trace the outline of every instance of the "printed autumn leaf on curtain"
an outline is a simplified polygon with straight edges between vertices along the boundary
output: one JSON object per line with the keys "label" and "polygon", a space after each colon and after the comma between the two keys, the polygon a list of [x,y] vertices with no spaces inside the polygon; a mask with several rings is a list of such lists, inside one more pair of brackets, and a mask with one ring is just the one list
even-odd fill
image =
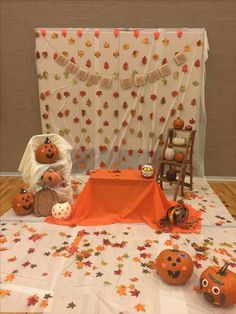
{"label": "printed autumn leaf on curtain", "polygon": [[64,137],[74,148],[72,156],[74,172],[84,172],[96,168],[138,168],[143,164],[149,162],[156,164],[168,128],[172,126],[173,121],[178,115],[185,121],[185,125],[190,125],[197,130],[194,159],[195,173],[203,174],[204,165],[203,160],[205,132],[204,77],[208,46],[205,29],[185,29],[181,30],[169,29],[142,30],[68,29],[39,29],[35,31],[36,39],[36,50],[35,54],[37,67],[42,127],[43,133],[57,133]]}

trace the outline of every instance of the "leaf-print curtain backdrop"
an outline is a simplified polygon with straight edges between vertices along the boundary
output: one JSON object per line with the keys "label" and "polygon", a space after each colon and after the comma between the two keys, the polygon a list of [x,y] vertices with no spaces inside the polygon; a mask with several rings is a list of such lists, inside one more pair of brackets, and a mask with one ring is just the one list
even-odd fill
{"label": "leaf-print curtain backdrop", "polygon": [[[206,121],[204,97],[205,64],[208,54],[208,43],[205,29],[144,29],[140,30],[104,29],[45,29],[39,28],[35,30],[36,40],[36,50],[35,54],[37,67],[42,127],[43,133],[57,133],[63,136],[74,148],[72,156],[73,164],[73,172],[84,172],[98,167],[115,168],[136,168],[145,163],[150,162],[156,165],[168,128],[172,126],[173,121],[178,116],[197,130],[194,155],[194,162],[195,174],[204,175],[204,154]],[[124,89],[121,85],[123,78],[131,78],[136,73],[147,76],[147,73],[158,68],[163,64],[167,64],[171,72],[152,83],[146,78],[145,85],[136,87],[133,80],[130,88]],[[97,84],[91,85],[77,78],[75,74],[68,73],[63,66],[59,65],[56,61],[59,55],[64,56],[68,61],[91,74],[97,74],[101,77]],[[179,66],[174,59],[176,52],[182,52],[185,56],[187,61]],[[112,87],[106,88],[101,86],[102,76],[112,78]]]}

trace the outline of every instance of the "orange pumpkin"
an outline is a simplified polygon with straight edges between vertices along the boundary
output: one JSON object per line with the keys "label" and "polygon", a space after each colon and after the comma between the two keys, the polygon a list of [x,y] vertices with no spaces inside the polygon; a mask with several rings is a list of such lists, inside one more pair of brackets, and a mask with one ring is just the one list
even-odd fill
{"label": "orange pumpkin", "polygon": [[175,155],[175,161],[178,161],[176,162],[182,163],[184,159],[185,155],[184,152],[176,152]]}
{"label": "orange pumpkin", "polygon": [[33,210],[34,195],[32,192],[28,192],[28,191],[22,188],[19,193],[17,193],[14,197],[12,201],[12,206],[16,214],[22,216],[30,214]]}
{"label": "orange pumpkin", "polygon": [[232,305],[236,302],[236,273],[233,272],[227,269],[228,267],[227,262],[223,267],[215,266],[211,266],[206,269],[202,273],[200,277],[200,293],[202,293],[207,301],[215,305],[225,307]]}
{"label": "orange pumpkin", "polygon": [[184,126],[184,122],[180,117],[176,117],[178,118],[174,120],[173,123],[173,127],[176,129],[182,129]]}
{"label": "orange pumpkin", "polygon": [[161,252],[156,260],[156,268],[159,275],[163,281],[169,284],[176,285],[185,283],[191,276],[193,272],[193,263],[191,258],[189,254],[184,251],[174,250],[170,249],[166,249]]}
{"label": "orange pumpkin", "polygon": [[41,177],[41,182],[48,187],[54,187],[62,183],[63,179],[62,171],[60,170],[55,171],[52,169],[48,169]]}
{"label": "orange pumpkin", "polygon": [[47,137],[44,143],[40,145],[37,149],[35,153],[36,155],[36,159],[39,163],[46,164],[51,164],[57,161],[59,156],[59,152],[57,146],[50,141],[48,137]]}

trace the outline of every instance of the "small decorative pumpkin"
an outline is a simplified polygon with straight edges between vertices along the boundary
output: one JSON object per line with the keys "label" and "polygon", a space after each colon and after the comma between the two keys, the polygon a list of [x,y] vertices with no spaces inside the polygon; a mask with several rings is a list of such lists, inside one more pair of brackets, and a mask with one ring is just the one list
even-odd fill
{"label": "small decorative pumpkin", "polygon": [[175,181],[176,179],[176,175],[177,173],[175,168],[173,167],[169,169],[166,173],[166,179],[169,181]]}
{"label": "small decorative pumpkin", "polygon": [[15,195],[12,201],[12,206],[16,214],[22,216],[30,214],[33,210],[34,194],[31,192],[29,192],[25,189],[21,188],[20,192]]}
{"label": "small decorative pumpkin", "polygon": [[184,126],[184,122],[180,117],[176,117],[178,118],[173,121],[173,125],[174,129],[182,129]]}
{"label": "small decorative pumpkin", "polygon": [[152,178],[154,173],[154,169],[153,169],[152,165],[149,164],[145,164],[142,168],[141,172],[143,177],[146,178]]}
{"label": "small decorative pumpkin", "polygon": [[192,260],[190,256],[187,252],[183,251],[176,250],[170,249],[164,249],[159,255],[156,260],[156,268],[159,275],[163,281],[169,284],[174,285],[184,284],[191,276],[193,272],[193,264]]}
{"label": "small decorative pumpkin", "polygon": [[192,126],[191,125],[187,125],[186,127],[185,125],[185,130],[187,131],[191,131],[192,130]]}
{"label": "small decorative pumpkin", "polygon": [[45,172],[44,173],[41,177],[41,182],[39,182],[48,187],[53,187],[58,186],[61,182],[62,184],[63,179],[63,175],[61,170],[54,171],[53,169],[50,169]]}
{"label": "small decorative pumpkin", "polygon": [[176,145],[185,145],[186,143],[186,138],[181,136],[177,136],[172,139],[172,143]]}
{"label": "small decorative pumpkin", "polygon": [[223,267],[215,266],[210,266],[205,270],[202,273],[200,277],[200,288],[197,288],[204,296],[207,301],[215,305],[222,307],[226,307],[232,305],[236,302],[236,273],[233,272],[227,269],[229,264],[225,263]]}
{"label": "small decorative pumpkin", "polygon": [[53,205],[52,210],[52,216],[56,219],[65,220],[69,219],[71,214],[72,210],[71,206],[69,202],[66,202],[62,203],[57,203]]}
{"label": "small decorative pumpkin", "polygon": [[57,146],[50,141],[48,137],[47,137],[43,144],[40,145],[37,149],[35,153],[36,155],[36,159],[39,163],[46,164],[50,164],[54,163],[58,160],[59,154],[59,152]]}
{"label": "small decorative pumpkin", "polygon": [[184,152],[176,152],[175,155],[175,161],[181,163],[183,162],[185,156]]}
{"label": "small decorative pumpkin", "polygon": [[172,148],[167,147],[165,151],[165,152],[164,156],[166,160],[170,160],[168,161],[174,160],[175,152],[176,151]]}

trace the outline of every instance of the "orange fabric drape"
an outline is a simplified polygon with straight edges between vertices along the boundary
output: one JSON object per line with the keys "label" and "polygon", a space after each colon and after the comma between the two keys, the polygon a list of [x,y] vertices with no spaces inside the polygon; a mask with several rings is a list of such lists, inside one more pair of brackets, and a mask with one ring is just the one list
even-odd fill
{"label": "orange fabric drape", "polygon": [[[73,205],[73,209],[71,219],[64,221],[55,219],[52,217],[45,218],[47,222],[65,225],[81,225],[85,226],[104,225],[111,224],[117,222],[131,223],[144,222],[154,229],[157,229],[157,222],[164,217],[168,208],[173,205],[173,202],[169,202],[157,183],[154,178],[147,179],[142,177],[141,172],[137,170],[123,170],[116,172],[109,170],[99,169],[92,174],[83,191],[77,198]],[[194,209],[189,208],[191,212],[200,215]],[[180,232],[187,232],[188,230],[179,229]]]}

